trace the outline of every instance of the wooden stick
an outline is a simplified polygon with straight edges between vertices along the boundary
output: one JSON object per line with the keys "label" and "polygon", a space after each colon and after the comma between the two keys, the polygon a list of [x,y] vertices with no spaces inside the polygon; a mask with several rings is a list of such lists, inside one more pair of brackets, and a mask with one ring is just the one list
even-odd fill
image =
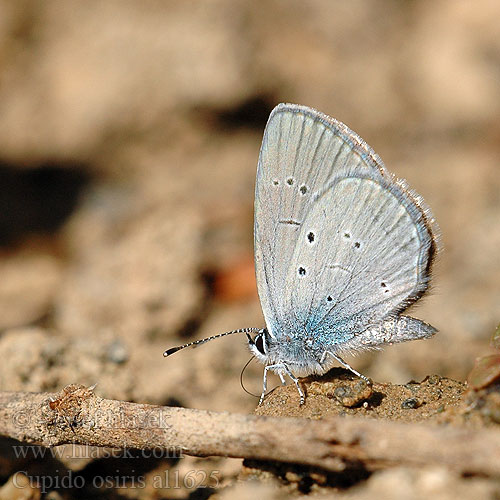
{"label": "wooden stick", "polygon": [[42,393],[6,392],[0,393],[0,434],[26,442],[50,446],[72,443],[116,448],[161,449],[196,456],[214,455],[305,464],[340,472],[345,466],[345,461],[360,461],[370,470],[397,464],[418,465],[445,465],[460,472],[500,476],[500,431],[493,429],[474,430],[465,428],[403,423],[370,419],[333,417],[323,420],[307,420],[296,418],[264,417],[149,405],[103,399],[96,396],[91,388],[71,384],[57,394]]}

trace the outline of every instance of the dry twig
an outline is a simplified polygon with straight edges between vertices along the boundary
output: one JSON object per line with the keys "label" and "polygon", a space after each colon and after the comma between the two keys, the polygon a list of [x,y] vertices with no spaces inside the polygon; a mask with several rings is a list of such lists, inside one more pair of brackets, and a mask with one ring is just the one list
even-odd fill
{"label": "dry twig", "polygon": [[15,392],[0,393],[0,434],[27,442],[50,446],[74,443],[104,447],[145,449],[160,448],[197,456],[213,455],[306,464],[329,470],[342,470],[346,461],[361,461],[367,468],[372,469],[398,464],[421,465],[435,464],[444,465],[462,472],[500,476],[500,432],[490,429],[474,430],[461,428],[402,423],[367,419],[334,417],[316,421],[293,418],[264,417],[149,405],[102,399],[94,394],[94,390],[71,384],[58,394]]}

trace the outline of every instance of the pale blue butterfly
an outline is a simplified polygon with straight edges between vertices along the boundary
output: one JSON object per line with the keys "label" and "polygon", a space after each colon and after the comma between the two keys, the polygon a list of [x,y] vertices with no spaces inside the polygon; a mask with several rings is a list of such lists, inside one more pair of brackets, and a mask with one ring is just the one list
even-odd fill
{"label": "pale blue butterfly", "polygon": [[280,103],[271,113],[264,134],[258,165],[256,185],[254,234],[256,277],[266,328],[246,328],[224,333],[167,350],[165,357],[187,346],[194,346],[232,333],[247,333],[250,351],[265,365],[261,403],[266,392],[267,370],[276,371],[283,383],[285,374],[291,378],[299,391],[301,404],[306,400],[297,377],[325,373],[336,361],[367,381],[340,357],[344,353],[380,347],[387,344],[431,337],[437,330],[428,324],[400,314],[428,290],[433,260],[437,246],[436,225],[430,210],[420,196],[386,170],[382,160],[361,138],[342,123],[306,106]]}

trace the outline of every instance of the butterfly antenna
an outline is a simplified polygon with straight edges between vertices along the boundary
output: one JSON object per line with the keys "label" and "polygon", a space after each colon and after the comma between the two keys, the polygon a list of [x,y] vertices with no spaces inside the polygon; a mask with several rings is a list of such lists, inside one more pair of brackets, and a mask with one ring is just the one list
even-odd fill
{"label": "butterfly antenna", "polygon": [[178,351],[188,347],[196,347],[209,341],[229,335],[239,333],[243,333],[247,334],[252,333],[259,333],[262,329],[253,327],[254,328],[244,328],[231,331],[215,335],[188,343],[175,347],[169,349],[163,352],[163,356],[167,357],[173,354]]}

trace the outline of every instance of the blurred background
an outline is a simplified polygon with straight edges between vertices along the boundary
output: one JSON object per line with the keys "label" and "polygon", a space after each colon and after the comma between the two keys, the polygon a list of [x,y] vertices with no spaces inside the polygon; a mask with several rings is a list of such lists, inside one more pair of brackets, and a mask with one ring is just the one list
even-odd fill
{"label": "blurred background", "polygon": [[[404,383],[434,373],[464,380],[476,356],[488,353],[488,341],[500,317],[500,39],[498,28],[500,5],[496,0],[462,1],[352,0],[348,2],[283,0],[142,1],[114,0],[4,0],[0,2],[0,387],[4,390],[55,391],[70,383],[98,384],[96,392],[103,397],[217,410],[252,412],[258,401],[241,390],[239,375],[249,356],[244,336],[233,336],[163,359],[165,348],[243,326],[263,326],[253,270],[253,209],[254,181],[261,137],[270,110],[281,101],[312,106],[348,124],[376,150],[391,172],[408,180],[432,208],[442,231],[442,250],[435,267],[432,292],[411,313],[440,329],[435,339],[390,347],[381,352],[349,359],[357,369],[381,382]],[[245,387],[259,395],[263,368],[253,361],[244,374]]]}

